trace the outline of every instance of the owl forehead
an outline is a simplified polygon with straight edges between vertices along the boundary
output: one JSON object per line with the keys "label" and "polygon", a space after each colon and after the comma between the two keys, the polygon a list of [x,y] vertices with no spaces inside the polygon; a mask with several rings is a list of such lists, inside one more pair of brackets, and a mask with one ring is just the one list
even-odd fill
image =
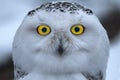
{"label": "owl forehead", "polygon": [[74,21],[74,22],[79,19],[83,16],[85,15],[83,14],[78,14],[80,15],[72,14],[72,15],[68,13],[59,13],[55,12],[57,13],[49,12],[50,13],[43,11],[45,12],[41,11],[35,14],[37,14],[39,18],[39,19],[44,20],[46,20],[55,22],[59,21],[57,22],[62,22],[66,21],[64,22],[68,21],[66,22],[70,21]]}
{"label": "owl forehead", "polygon": [[72,26],[72,25],[81,23],[81,19],[84,17],[81,17],[85,15],[74,15],[76,14],[72,15],[68,13],[58,13],[60,14],[56,13],[53,14],[53,12],[47,13],[49,12],[40,12],[36,14],[39,15],[36,17],[39,17],[39,23],[40,21],[39,25],[40,23],[43,24],[47,24],[47,25],[52,27],[52,25],[55,29],[56,27],[59,28],[64,28],[64,29]]}
{"label": "owl forehead", "polygon": [[33,10],[28,13],[28,16],[33,16],[35,12],[38,12],[42,10],[42,11],[51,12],[55,12],[66,13],[67,12],[68,13],[69,11],[69,14],[79,14],[79,11],[81,11],[87,14],[88,15],[89,15],[93,14],[92,10],[89,9],[84,7],[84,6],[81,5],[77,3],[67,2],[51,2],[43,4],[41,6]]}

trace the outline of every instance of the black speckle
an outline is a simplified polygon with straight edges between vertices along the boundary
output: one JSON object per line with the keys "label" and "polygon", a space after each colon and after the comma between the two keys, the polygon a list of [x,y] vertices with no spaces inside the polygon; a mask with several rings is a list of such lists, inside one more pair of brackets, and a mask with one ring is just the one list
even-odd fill
{"label": "black speckle", "polygon": [[80,13],[76,12],[71,11],[70,14],[78,14]]}
{"label": "black speckle", "polygon": [[81,10],[87,14],[89,15],[93,14],[92,10],[88,9],[81,5],[77,3],[67,2],[48,2],[50,3],[43,4],[39,7],[34,10],[30,11],[28,14],[28,16],[33,16],[34,15],[36,11],[43,10],[47,12],[57,12],[58,11],[63,13],[68,12],[71,14],[79,14],[79,10]]}
{"label": "black speckle", "polygon": [[68,8],[72,5],[70,3],[66,2],[65,2],[61,5],[65,8]]}
{"label": "black speckle", "polygon": [[50,3],[43,4],[39,7],[35,9],[38,10],[45,10],[47,12],[54,12],[59,11],[65,13],[65,12],[69,12],[71,14],[76,14],[77,13],[78,15],[78,11],[81,10],[87,14],[89,14],[87,15],[93,14],[92,10],[88,9],[81,5],[77,3],[67,2],[48,2]]}
{"label": "black speckle", "polygon": [[23,77],[28,74],[29,73],[27,73],[23,70],[22,69],[20,66],[16,66],[15,64],[14,68],[15,76],[14,74],[15,80],[19,80],[18,79]]}
{"label": "black speckle", "polygon": [[60,9],[60,12],[66,12],[62,9]]}
{"label": "black speckle", "polygon": [[34,10],[33,10],[27,13],[29,14],[26,15],[30,16],[33,16],[34,15],[36,11]]}
{"label": "black speckle", "polygon": [[98,74],[92,75],[89,73],[84,72],[82,73],[87,79],[88,80],[103,80],[103,74],[100,70],[100,72],[96,73]]}
{"label": "black speckle", "polygon": [[92,10],[88,9],[83,10],[88,14],[93,14]]}
{"label": "black speckle", "polygon": [[55,4],[54,3],[52,7],[54,8],[55,6],[56,9],[60,9],[61,5],[61,2],[59,2]]}

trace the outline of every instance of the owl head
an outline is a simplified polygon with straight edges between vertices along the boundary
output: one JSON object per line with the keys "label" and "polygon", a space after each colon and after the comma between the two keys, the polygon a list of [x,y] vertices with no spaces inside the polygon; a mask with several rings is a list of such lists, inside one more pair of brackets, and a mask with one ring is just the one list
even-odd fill
{"label": "owl head", "polygon": [[35,71],[42,73],[53,73],[58,74],[69,73],[88,72],[92,72],[93,74],[96,72],[105,70],[109,51],[109,41],[105,30],[101,24],[98,19],[93,13],[91,10],[77,3],[67,2],[51,2],[44,4],[37,8],[29,12],[23,21],[16,33],[13,44],[13,57],[14,65],[16,65],[20,67],[25,71],[28,73]]}

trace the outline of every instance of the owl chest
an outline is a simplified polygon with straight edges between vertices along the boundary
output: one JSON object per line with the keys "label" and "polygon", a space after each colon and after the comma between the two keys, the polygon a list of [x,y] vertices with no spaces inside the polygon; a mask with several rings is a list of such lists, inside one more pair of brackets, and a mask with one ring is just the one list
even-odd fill
{"label": "owl chest", "polygon": [[66,75],[39,75],[33,74],[29,74],[23,78],[18,79],[21,80],[89,80],[85,78],[82,74],[78,74]]}
{"label": "owl chest", "polygon": [[50,76],[50,75],[41,76],[39,80],[89,80],[87,79],[81,74],[72,74],[70,75],[54,75]]}

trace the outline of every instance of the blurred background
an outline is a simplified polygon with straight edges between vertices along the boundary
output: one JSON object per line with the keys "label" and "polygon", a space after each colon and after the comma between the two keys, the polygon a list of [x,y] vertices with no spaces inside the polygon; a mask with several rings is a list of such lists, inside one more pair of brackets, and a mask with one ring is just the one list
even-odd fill
{"label": "blurred background", "polygon": [[[17,29],[20,25],[24,17],[27,13],[29,11],[36,8],[36,7],[41,6],[39,5],[48,1],[57,1],[55,0],[0,0],[0,38],[1,36],[0,41],[0,80],[13,80],[13,70],[12,53],[12,44],[15,33]],[[99,18],[101,22],[107,31],[110,41],[111,46],[110,47],[110,57],[108,62],[107,75],[107,76],[106,80],[120,80],[119,76],[120,76],[120,39],[120,0],[61,0],[64,1],[73,1],[81,4],[84,5],[93,10],[93,11]]]}

